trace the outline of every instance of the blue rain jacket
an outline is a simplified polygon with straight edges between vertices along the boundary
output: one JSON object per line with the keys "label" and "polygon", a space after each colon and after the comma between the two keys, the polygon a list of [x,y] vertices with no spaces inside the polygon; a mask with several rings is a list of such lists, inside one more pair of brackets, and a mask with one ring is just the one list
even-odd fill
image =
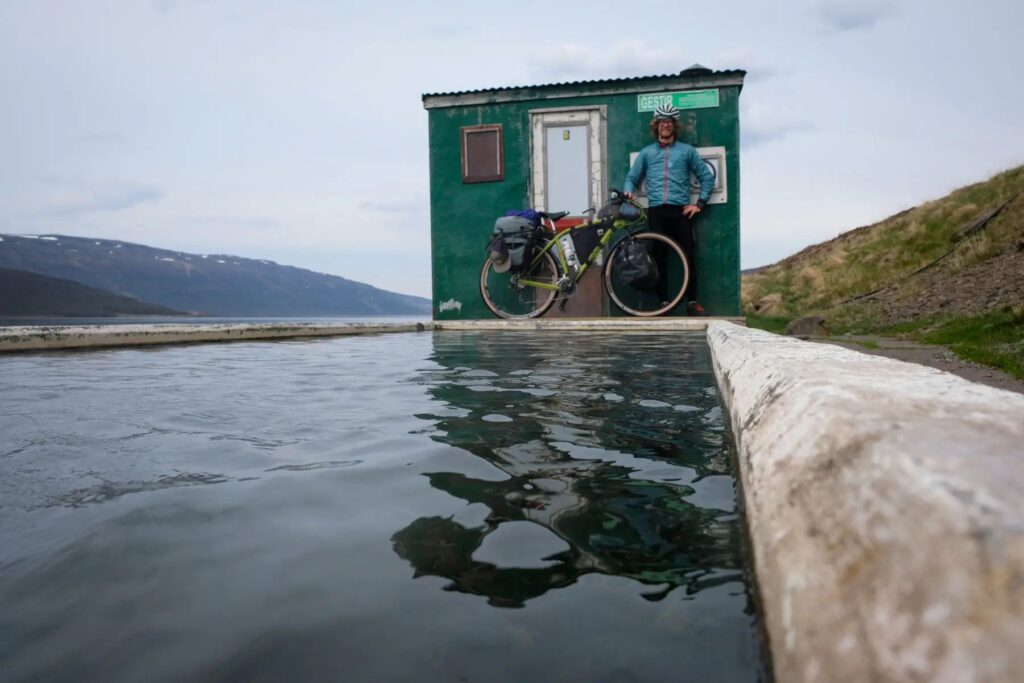
{"label": "blue rain jacket", "polygon": [[714,186],[714,174],[703,161],[694,147],[688,144],[676,141],[670,145],[664,146],[657,142],[651,144],[641,150],[625,181],[624,190],[633,194],[638,186],[646,176],[649,206],[668,204],[684,206],[690,204],[691,193],[689,180],[691,172],[700,181],[699,204],[704,206]]}

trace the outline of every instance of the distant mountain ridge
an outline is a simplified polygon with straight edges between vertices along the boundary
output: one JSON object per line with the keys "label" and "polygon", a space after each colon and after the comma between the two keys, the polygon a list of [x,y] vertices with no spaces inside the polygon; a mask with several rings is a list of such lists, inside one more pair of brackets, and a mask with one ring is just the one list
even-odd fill
{"label": "distant mountain ridge", "polygon": [[151,304],[65,279],[51,277],[25,271],[0,268],[0,316],[17,317],[104,317],[152,315],[167,316],[184,315],[180,312],[162,306]]}
{"label": "distant mountain ridge", "polygon": [[269,261],[217,254],[195,254],[161,249],[117,240],[49,235],[2,235],[0,239],[0,267],[60,278],[179,311],[209,315],[249,317],[261,316],[276,317],[350,315],[430,315],[431,303],[429,299],[385,291],[367,284]]}

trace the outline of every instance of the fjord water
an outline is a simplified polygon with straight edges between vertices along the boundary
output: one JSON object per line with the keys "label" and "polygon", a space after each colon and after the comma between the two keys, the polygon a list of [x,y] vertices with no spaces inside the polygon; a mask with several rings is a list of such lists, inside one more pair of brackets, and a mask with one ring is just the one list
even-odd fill
{"label": "fjord water", "polygon": [[758,661],[741,556],[741,523],[735,511],[732,466],[705,342],[701,334],[444,332],[269,342],[0,356],[0,669],[4,681],[342,680],[347,681],[750,681],[757,677]]}

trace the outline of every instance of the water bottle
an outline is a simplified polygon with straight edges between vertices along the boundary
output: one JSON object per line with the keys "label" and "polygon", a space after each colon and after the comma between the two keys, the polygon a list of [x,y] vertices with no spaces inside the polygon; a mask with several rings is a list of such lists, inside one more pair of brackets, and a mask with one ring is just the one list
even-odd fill
{"label": "water bottle", "polygon": [[575,270],[579,268],[580,264],[578,259],[572,239],[568,232],[559,237],[559,242],[562,248],[566,261],[570,268]]}

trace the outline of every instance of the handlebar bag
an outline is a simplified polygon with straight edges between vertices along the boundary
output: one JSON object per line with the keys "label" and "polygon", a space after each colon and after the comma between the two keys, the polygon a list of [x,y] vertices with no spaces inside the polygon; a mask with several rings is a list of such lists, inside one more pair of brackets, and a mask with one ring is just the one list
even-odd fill
{"label": "handlebar bag", "polygon": [[629,202],[619,199],[620,200],[613,200],[601,207],[597,214],[598,218],[602,218],[621,219],[629,221],[636,220],[640,215],[640,209],[635,205]]}

